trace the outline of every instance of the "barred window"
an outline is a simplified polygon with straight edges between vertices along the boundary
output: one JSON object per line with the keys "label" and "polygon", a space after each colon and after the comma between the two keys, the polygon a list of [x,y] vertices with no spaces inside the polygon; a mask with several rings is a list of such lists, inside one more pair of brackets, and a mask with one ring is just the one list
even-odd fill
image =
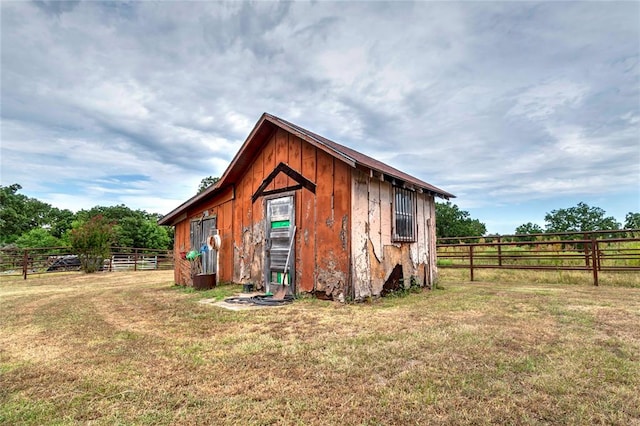
{"label": "barred window", "polygon": [[415,195],[413,191],[397,187],[394,187],[394,201],[393,208],[394,224],[393,237],[394,241],[407,242],[411,242],[415,241],[416,225],[415,210]]}

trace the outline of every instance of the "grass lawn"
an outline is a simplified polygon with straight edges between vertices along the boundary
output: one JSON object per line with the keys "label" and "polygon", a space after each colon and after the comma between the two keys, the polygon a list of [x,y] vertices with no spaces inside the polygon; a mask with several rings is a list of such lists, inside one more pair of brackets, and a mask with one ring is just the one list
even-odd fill
{"label": "grass lawn", "polygon": [[197,303],[202,298],[222,297],[242,289],[238,286],[225,286],[203,293],[182,291],[172,285],[172,271],[127,273],[54,275],[26,280],[0,279],[0,424],[240,424],[335,424],[339,425],[410,424],[640,424],[640,288],[533,283],[487,283],[445,282],[443,289],[378,300],[365,304],[347,305],[304,298],[284,308],[233,312]]}

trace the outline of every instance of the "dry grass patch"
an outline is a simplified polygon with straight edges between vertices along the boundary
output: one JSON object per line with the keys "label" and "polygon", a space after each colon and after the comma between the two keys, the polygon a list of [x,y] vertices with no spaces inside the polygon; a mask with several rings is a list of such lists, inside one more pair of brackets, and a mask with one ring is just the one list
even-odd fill
{"label": "dry grass patch", "polygon": [[203,294],[175,290],[171,272],[141,272],[56,277],[0,283],[0,423],[15,424],[262,424],[629,424],[640,419],[640,329],[640,293],[639,289],[536,284],[445,283],[445,289],[379,300],[369,304],[343,305],[306,298],[282,309],[230,311],[197,303],[201,298],[214,298],[240,290],[239,286],[225,286]]}

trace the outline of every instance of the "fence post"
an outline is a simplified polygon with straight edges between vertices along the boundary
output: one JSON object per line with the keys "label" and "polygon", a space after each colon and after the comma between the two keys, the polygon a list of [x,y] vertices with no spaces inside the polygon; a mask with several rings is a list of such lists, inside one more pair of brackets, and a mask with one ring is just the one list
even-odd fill
{"label": "fence post", "polygon": [[598,250],[599,252],[598,242],[595,237],[596,236],[591,235],[591,252],[592,256],[591,263],[593,272],[594,286],[599,286],[598,279],[598,271],[599,267]]}
{"label": "fence post", "polygon": [[[588,268],[590,268],[590,261],[589,250],[587,246],[586,241],[583,248],[584,249],[585,259],[585,266]],[[583,235],[583,240],[585,240],[589,239],[589,234],[585,233]]]}
{"label": "fence post", "polygon": [[138,248],[134,249],[134,271],[137,271],[138,253]]}
{"label": "fence post", "polygon": [[498,265],[501,266],[502,266],[502,251],[501,238],[499,235],[497,239],[498,245]]}
{"label": "fence post", "polygon": [[28,269],[28,250],[26,249],[24,250],[23,265],[23,279],[25,280],[27,279]]}
{"label": "fence post", "polygon": [[469,245],[469,252],[470,270],[470,280],[473,281],[474,281],[474,277],[473,258],[473,245]]}

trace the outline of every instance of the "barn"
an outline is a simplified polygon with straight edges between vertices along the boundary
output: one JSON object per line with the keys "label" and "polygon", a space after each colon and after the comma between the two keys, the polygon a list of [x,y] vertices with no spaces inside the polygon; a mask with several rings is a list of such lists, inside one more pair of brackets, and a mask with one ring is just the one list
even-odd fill
{"label": "barn", "polygon": [[319,297],[337,300],[359,300],[412,284],[431,287],[437,277],[435,246],[435,197],[450,199],[453,195],[374,159],[275,116],[264,112],[218,182],[185,202],[162,218],[160,225],[175,226],[175,282],[181,285],[194,285],[205,280],[230,281],[254,285],[258,289],[274,293],[283,288],[290,293],[312,293]]}

